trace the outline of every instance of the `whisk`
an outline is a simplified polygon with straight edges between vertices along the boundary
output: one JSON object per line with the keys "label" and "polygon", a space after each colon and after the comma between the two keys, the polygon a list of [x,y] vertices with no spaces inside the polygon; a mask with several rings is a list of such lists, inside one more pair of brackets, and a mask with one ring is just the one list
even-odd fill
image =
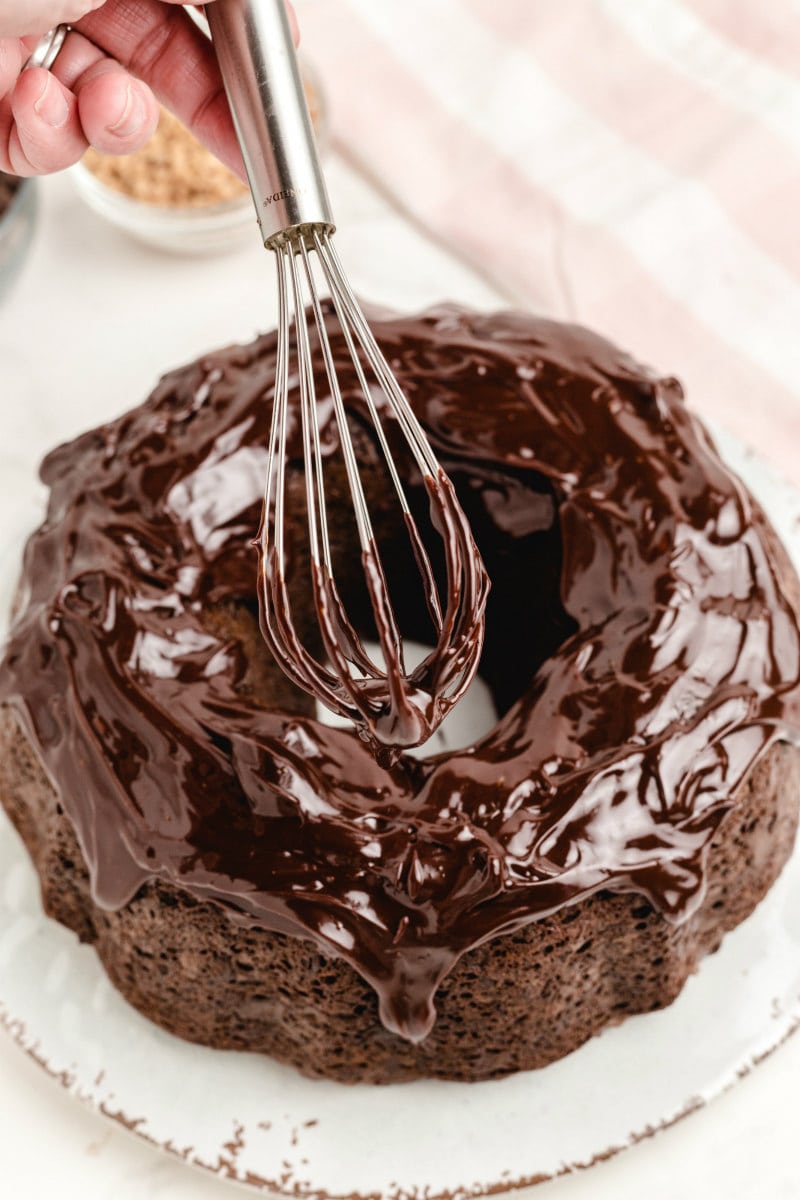
{"label": "whisk", "polygon": [[[264,244],[276,254],[279,312],[276,378],[268,452],[263,523],[259,535],[261,632],[285,675],[333,711],[353,721],[359,732],[374,744],[400,748],[422,744],[466,690],[477,669],[482,646],[488,580],[464,512],[423,431],[375,339],[345,275],[332,240],[335,227],[323,179],[284,0],[217,0],[205,10],[243,155]],[[328,314],[339,324],[386,469],[386,477],[400,504],[435,637],[435,646],[412,671],[406,668],[404,648],[366,500],[317,280],[321,279],[330,296]],[[365,580],[383,661],[371,654],[347,614],[334,575],[318,402],[315,389],[320,355],[327,383],[326,412],[332,408],[356,523]],[[299,381],[299,423],[303,453],[313,601],[327,662],[318,661],[298,637],[286,580],[287,440],[290,423],[290,382]],[[428,550],[413,517],[387,433],[387,421],[395,421],[420,472],[429,498],[432,525],[441,537],[447,592],[442,600]]]}

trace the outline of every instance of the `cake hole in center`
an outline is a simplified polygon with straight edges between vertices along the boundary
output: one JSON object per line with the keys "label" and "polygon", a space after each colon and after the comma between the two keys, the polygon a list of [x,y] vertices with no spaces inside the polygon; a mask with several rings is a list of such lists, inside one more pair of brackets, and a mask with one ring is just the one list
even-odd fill
{"label": "cake hole in center", "polygon": [[[563,553],[558,496],[549,481],[535,471],[474,462],[465,465],[443,459],[442,465],[452,481],[482,555],[492,584],[487,604],[484,648],[475,680],[443,724],[440,733],[415,752],[420,759],[462,749],[483,738],[531,688],[540,668],[579,627],[563,604],[561,592]],[[376,542],[385,573],[388,592],[405,648],[417,644],[417,652],[406,657],[408,672],[424,657],[435,635],[399,503],[387,490],[385,464],[378,460],[367,435],[353,431]],[[372,607],[360,563],[360,550],[347,482],[340,467],[333,461],[326,486],[328,524],[333,555],[333,573],[347,617],[379,670],[382,665]],[[326,658],[311,597],[304,484],[297,475],[290,497],[293,535],[289,582],[295,626],[310,655],[323,664]],[[410,469],[406,493],[413,517],[428,547],[441,598],[448,592],[440,540],[435,531],[430,538],[430,499]],[[280,686],[280,705],[302,714],[314,714],[328,725],[353,728],[352,723],[332,715],[283,677]],[[268,669],[273,679],[278,670],[270,657]]]}

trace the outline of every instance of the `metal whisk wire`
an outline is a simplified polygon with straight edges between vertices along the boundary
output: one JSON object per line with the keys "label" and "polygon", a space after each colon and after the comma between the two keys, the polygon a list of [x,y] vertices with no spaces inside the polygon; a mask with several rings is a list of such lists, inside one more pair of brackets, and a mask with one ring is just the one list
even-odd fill
{"label": "metal whisk wire", "polygon": [[[418,422],[372,334],[339,263],[328,232],[312,229],[301,239],[287,239],[276,247],[280,319],[273,415],[270,429],[262,543],[262,620],[265,637],[284,670],[300,686],[318,696],[329,708],[366,726],[367,730],[405,745],[421,741],[462,694],[473,675],[480,652],[486,584],[466,520]],[[363,486],[323,306],[315,280],[312,256],[318,262],[376,440],[400,504],[437,645],[412,672],[406,670],[401,632],[397,624]],[[353,507],[366,579],[384,664],[375,663],[349,620],[336,582],[328,521],[324,465],[309,322],[323,362],[333,417]],[[312,584],[322,643],[333,670],[314,659],[297,634],[285,575],[286,473],[291,381],[296,376],[303,452]],[[429,553],[412,514],[384,425],[386,417],[396,419],[441,520],[448,602],[443,607]],[[293,347],[297,371],[289,370]],[[382,398],[380,408],[375,399],[376,385]]]}
{"label": "metal whisk wire", "polygon": [[[476,671],[481,648],[488,581],[465,516],[409,404],[371,332],[330,240],[335,227],[319,162],[284,0],[218,0],[207,8],[207,18],[239,140],[265,246],[275,251],[278,271],[279,336],[260,549],[261,631],[286,675],[333,710],[352,719],[372,740],[399,747],[422,743],[465,690]],[[365,495],[326,319],[336,318],[373,434],[401,509],[434,632],[434,648],[412,672],[406,669],[402,636],[394,613]],[[325,471],[314,355],[319,348],[334,426],[352,502],[366,584],[384,662],[376,663],[347,615],[335,577],[326,495]],[[311,586],[326,663],[317,660],[298,636],[286,580],[287,456],[292,405],[299,410],[311,563]],[[396,464],[385,422],[395,421],[426,488],[432,524],[441,537],[447,593],[443,604],[428,550],[414,518]],[[316,280],[320,276],[332,308],[326,313]]]}

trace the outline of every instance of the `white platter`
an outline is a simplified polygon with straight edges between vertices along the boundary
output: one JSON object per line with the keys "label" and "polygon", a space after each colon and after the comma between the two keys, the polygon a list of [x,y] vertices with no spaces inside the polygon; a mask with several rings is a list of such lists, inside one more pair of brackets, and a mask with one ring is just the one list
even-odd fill
{"label": "white platter", "polygon": [[[548,1069],[481,1085],[419,1083],[383,1088],[342,1086],[310,1081],[261,1057],[204,1050],[168,1036],[140,1017],[111,988],[92,951],[42,915],[35,874],[17,837],[4,817],[0,821],[0,1023],[69,1093],[148,1141],[213,1172],[256,1188],[291,1196],[337,1198],[448,1198],[482,1195],[528,1185],[598,1161],[688,1114],[731,1085],[791,1033],[800,1020],[800,854],[796,854],[768,898],[702,967],[673,1006],[663,1012],[632,1018]],[[721,438],[727,458],[758,494],[796,560],[800,560],[800,496],[778,482],[727,438]],[[0,552],[0,574],[6,594],[16,572],[20,538]],[[17,509],[27,527],[36,501]]]}

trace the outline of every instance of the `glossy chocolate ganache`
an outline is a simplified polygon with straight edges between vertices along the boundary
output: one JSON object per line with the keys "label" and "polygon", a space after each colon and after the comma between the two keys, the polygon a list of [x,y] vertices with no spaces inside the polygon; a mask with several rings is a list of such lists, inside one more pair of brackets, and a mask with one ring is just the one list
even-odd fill
{"label": "glossy chocolate ganache", "polygon": [[[417,317],[376,319],[375,332],[460,497],[492,580],[481,669],[501,715],[495,728],[469,748],[423,761],[404,755],[384,769],[354,733],[319,724],[308,699],[281,679],[270,701],[243,684],[252,665],[216,617],[234,605],[255,613],[256,554],[277,336],[210,355],[166,377],[144,406],[50,454],[41,473],[52,492],[47,520],[26,548],[22,602],[4,655],[0,699],[13,703],[77,830],[99,905],[124,906],[145,881],[157,876],[224,907],[234,919],[312,940],[344,958],[377,990],[384,1025],[415,1041],[432,1028],[436,987],[463,952],[601,889],[639,892],[676,922],[692,913],[703,897],[705,852],[740,783],[773,741],[798,731],[800,661],[797,617],[781,590],[772,536],[682,400],[677,381],[656,378],[590,331],[515,314],[484,316],[444,306]],[[358,427],[358,384],[333,320],[331,336],[343,387]],[[290,555],[301,563],[304,513],[290,539]],[[390,592],[403,608],[403,564]],[[424,504],[422,480],[410,477],[410,494]],[[398,505],[386,496],[387,537]],[[371,447],[364,432],[359,453],[368,461]],[[316,380],[324,412],[325,379]]]}

